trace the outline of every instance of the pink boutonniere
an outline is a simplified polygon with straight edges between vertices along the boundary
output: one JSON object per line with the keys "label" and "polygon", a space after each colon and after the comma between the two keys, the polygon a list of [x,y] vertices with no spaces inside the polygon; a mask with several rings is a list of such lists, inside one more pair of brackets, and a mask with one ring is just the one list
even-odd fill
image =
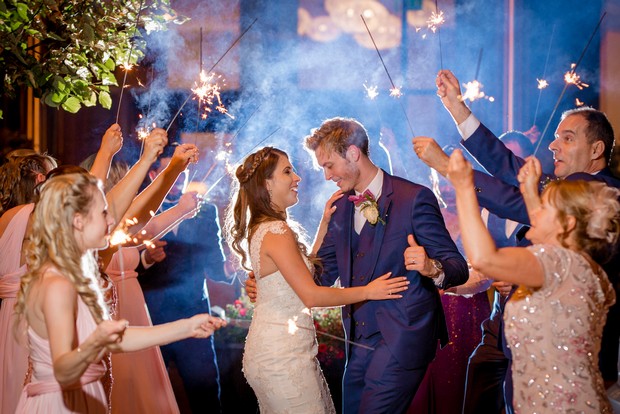
{"label": "pink boutonniere", "polygon": [[354,203],[356,207],[360,207],[360,211],[367,220],[371,225],[375,225],[379,222],[384,225],[387,223],[383,220],[380,216],[378,204],[373,194],[368,189],[364,193],[358,196],[356,195],[349,196],[348,199]]}

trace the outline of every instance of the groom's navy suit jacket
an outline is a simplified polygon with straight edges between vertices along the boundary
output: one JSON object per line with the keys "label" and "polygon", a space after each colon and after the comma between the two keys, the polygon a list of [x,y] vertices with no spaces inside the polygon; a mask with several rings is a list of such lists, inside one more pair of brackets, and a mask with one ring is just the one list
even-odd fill
{"label": "groom's navy suit jacket", "polygon": [[[493,177],[480,172],[474,172],[475,183],[478,190],[478,199],[481,206],[485,207],[491,212],[501,217],[514,220],[524,224],[529,224],[529,219],[523,198],[518,187],[517,173],[525,161],[515,155],[484,125],[480,124],[472,136],[460,142]],[[603,333],[599,363],[604,379],[617,380],[618,352],[620,329],[620,300],[609,309],[607,321]],[[582,173],[573,173],[564,179],[569,180],[600,181],[611,187],[620,188],[620,180],[613,176],[609,168],[605,168],[596,174]],[[616,242],[616,251],[609,262],[603,265],[604,269],[615,288],[617,297],[620,293],[620,256]],[[541,182],[557,178],[553,175],[543,174]]]}
{"label": "groom's navy suit jacket", "polygon": [[[438,339],[444,346],[449,339],[440,298],[432,279],[405,269],[404,252],[408,246],[407,235],[413,234],[418,244],[424,247],[428,256],[441,262],[445,272],[444,289],[467,282],[468,271],[466,262],[460,254],[446,229],[434,194],[427,188],[387,174],[385,170],[381,196],[378,201],[380,215],[386,223],[376,223],[372,250],[357,260],[362,260],[357,269],[364,269],[364,275],[352,275],[352,237],[354,230],[354,205],[346,196],[335,202],[337,208],[332,217],[324,240],[318,252],[324,269],[319,279],[323,285],[332,285],[339,277],[342,287],[351,287],[352,276],[364,276],[368,282],[388,272],[392,272],[392,277],[406,276],[411,282],[402,299],[370,301],[363,304],[367,314],[374,315],[379,330],[391,352],[403,367],[409,369],[424,367],[434,358]],[[351,338],[352,306],[346,306],[343,312],[343,322],[347,337]]]}

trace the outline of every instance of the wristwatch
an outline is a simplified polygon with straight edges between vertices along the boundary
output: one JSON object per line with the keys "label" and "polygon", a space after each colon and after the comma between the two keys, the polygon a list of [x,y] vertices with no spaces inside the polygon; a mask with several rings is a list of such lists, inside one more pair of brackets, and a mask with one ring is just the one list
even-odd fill
{"label": "wristwatch", "polygon": [[443,266],[441,262],[435,259],[431,259],[431,262],[436,271],[434,275],[431,277],[435,278],[438,277],[442,272],[443,274]]}

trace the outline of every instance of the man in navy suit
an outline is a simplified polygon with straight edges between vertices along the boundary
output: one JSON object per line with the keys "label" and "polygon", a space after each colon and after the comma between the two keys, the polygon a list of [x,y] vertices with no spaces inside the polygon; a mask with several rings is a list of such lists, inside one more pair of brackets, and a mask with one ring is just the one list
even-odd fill
{"label": "man in navy suit", "polygon": [[[497,139],[494,134],[478,121],[468,108],[461,100],[458,80],[450,71],[440,71],[437,77],[438,95],[453,118],[463,138],[462,143],[475,158],[494,178],[479,172],[475,173],[475,180],[480,204],[499,216],[517,221],[529,225],[526,207],[518,189],[517,173],[525,161],[521,158],[516,156]],[[586,180],[604,181],[609,186],[620,188],[620,180],[614,177],[608,167],[614,144],[614,136],[613,129],[604,113],[595,109],[583,107],[564,112],[555,134],[555,140],[548,146],[554,156],[554,175],[543,174],[541,184],[553,179]],[[618,302],[609,310],[599,357],[599,366],[608,387],[617,382],[618,368],[618,351],[620,331],[620,306]],[[415,138],[414,149],[422,159],[441,173],[447,172],[447,157],[443,156],[423,139]],[[617,253],[608,263],[603,266],[616,289],[617,295],[620,281],[620,259]]]}
{"label": "man in navy suit", "polygon": [[360,206],[344,197],[333,203],[336,207],[318,254],[323,266],[319,279],[322,284],[331,285],[339,278],[342,286],[360,286],[387,272],[407,276],[412,283],[399,301],[370,301],[343,308],[343,321],[347,338],[355,343],[347,347],[347,362],[343,382],[343,413],[401,413],[406,412],[430,362],[434,358],[438,339],[443,346],[448,342],[448,333],[437,287],[444,289],[464,283],[468,277],[467,265],[447,231],[435,197],[428,188],[391,175],[375,166],[369,158],[368,136],[364,127],[354,119],[334,118],[326,121],[306,138],[305,144],[325,173],[325,179],[333,181],[349,197],[355,197],[370,191],[373,201],[370,208],[378,217],[362,212]]}

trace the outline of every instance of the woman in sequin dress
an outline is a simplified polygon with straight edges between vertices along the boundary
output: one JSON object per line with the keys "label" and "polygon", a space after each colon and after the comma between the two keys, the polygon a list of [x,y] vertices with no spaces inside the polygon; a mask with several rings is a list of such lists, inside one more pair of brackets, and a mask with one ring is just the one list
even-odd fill
{"label": "woman in sequin dress", "polygon": [[516,413],[586,413],[611,413],[611,407],[607,398],[598,366],[598,357],[607,311],[615,299],[613,288],[600,265],[610,258],[620,231],[620,191],[598,182],[574,181],[557,181],[549,183],[540,198],[538,192],[541,168],[537,159],[529,158],[521,170],[518,177],[532,226],[526,236],[534,244],[530,247],[497,249],[480,217],[471,166],[457,150],[450,158],[448,177],[455,187],[459,219],[464,248],[473,266],[490,277],[521,285],[506,305],[504,318],[506,339],[513,356],[514,408]]}

